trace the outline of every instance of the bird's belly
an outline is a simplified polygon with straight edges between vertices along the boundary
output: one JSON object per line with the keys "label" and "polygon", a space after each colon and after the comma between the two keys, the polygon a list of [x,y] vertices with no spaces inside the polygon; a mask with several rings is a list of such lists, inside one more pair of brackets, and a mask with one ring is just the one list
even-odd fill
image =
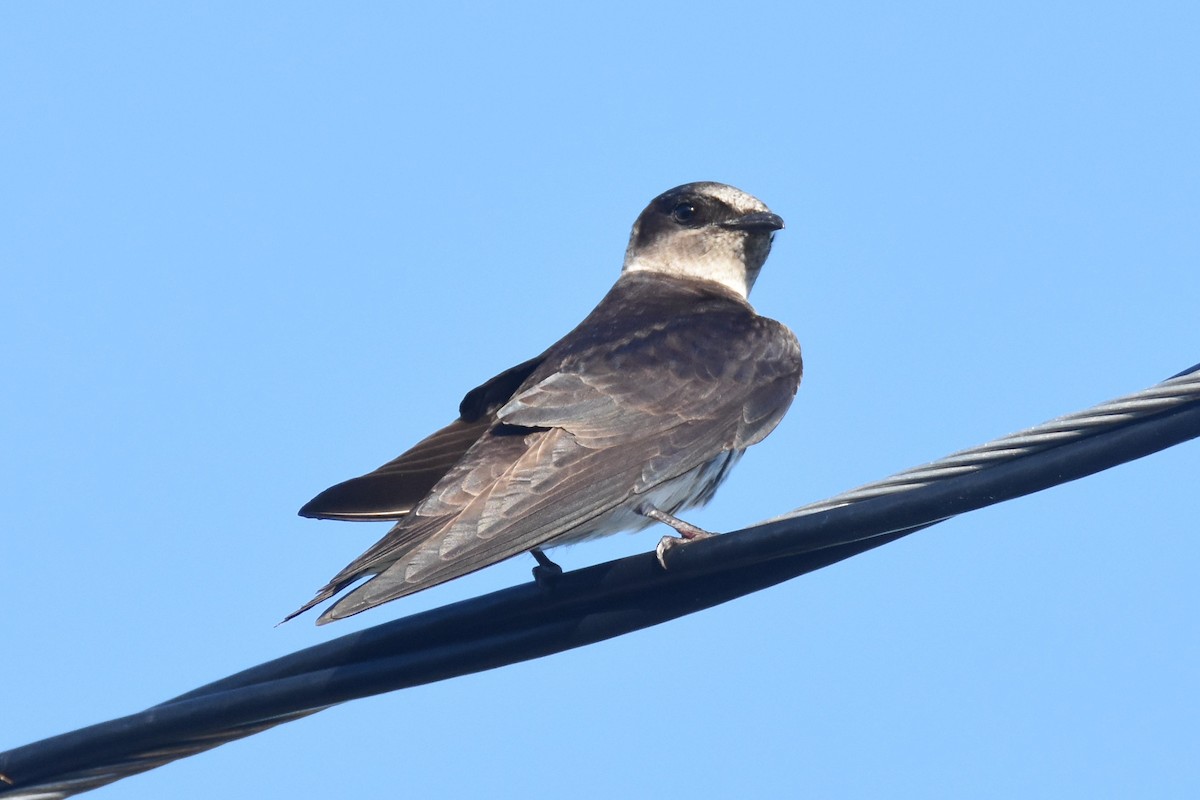
{"label": "bird's belly", "polygon": [[644,502],[673,515],[681,510],[702,505],[708,502],[744,451],[738,450],[726,452],[678,477],[664,482],[640,494],[634,494],[619,506],[547,542],[545,546],[556,546],[575,543],[624,531],[635,532],[649,527],[655,522],[634,510]]}

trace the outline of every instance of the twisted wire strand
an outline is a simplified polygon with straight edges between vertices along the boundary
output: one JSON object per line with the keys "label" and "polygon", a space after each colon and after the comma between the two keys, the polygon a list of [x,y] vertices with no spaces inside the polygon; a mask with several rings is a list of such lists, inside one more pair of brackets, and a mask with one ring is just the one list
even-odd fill
{"label": "twisted wire strand", "polygon": [[873,498],[914,490],[938,481],[984,469],[1008,460],[1053,448],[1068,442],[1099,433],[1105,429],[1161,413],[1200,400],[1200,364],[1165,381],[1137,392],[1122,396],[1081,411],[1065,415],[977,446],[953,453],[935,461],[907,469],[888,477],[799,508],[768,520],[774,522],[816,513]]}

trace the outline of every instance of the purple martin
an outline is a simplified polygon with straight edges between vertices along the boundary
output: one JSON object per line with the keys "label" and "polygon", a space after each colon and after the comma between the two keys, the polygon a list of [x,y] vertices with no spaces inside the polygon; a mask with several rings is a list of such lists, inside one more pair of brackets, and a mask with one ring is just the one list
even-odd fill
{"label": "purple martin", "polygon": [[553,567],[540,549],[665,522],[688,540],[705,533],[673,515],[707,502],[746,448],[762,440],[775,428],[793,401],[803,370],[796,336],[784,324],[758,315],[746,299],[784,222],[755,197],[722,183],[697,182],[671,189],[653,200],[634,223],[620,278],[596,308],[572,331],[536,357],[508,369],[465,394],[457,419],[379,469],[328,488],[300,509],[301,516],[324,519],[396,521],[385,536],[336,575],[290,619],[368,577],[321,615],[318,624],[340,619],[530,551],[544,568]]}

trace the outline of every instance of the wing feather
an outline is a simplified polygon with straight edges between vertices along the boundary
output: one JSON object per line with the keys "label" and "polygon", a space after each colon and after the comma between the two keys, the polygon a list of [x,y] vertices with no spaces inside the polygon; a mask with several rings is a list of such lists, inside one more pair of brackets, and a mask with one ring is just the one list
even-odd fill
{"label": "wing feather", "polygon": [[353,521],[374,520],[399,520],[409,513],[463,457],[469,449],[494,423],[496,409],[505,402],[544,360],[544,353],[502,372],[467,393],[460,404],[460,418],[426,438],[398,457],[367,474],[344,481],[320,493],[300,509],[299,514],[304,517]]}
{"label": "wing feather", "polygon": [[426,438],[400,456],[371,472],[335,485],[320,493],[299,510],[300,517],[354,521],[367,520],[397,520],[408,514],[464,455],[467,451],[490,427],[491,419],[485,418],[473,422],[455,421]]}

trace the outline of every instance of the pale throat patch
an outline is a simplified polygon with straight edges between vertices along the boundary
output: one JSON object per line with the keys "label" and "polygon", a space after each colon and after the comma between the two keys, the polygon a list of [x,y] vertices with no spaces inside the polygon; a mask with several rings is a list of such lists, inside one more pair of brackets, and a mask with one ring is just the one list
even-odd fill
{"label": "pale throat patch", "polygon": [[746,239],[741,233],[700,229],[693,232],[677,234],[660,243],[627,253],[622,272],[648,271],[662,274],[715,281],[724,285],[746,299],[761,269],[766,254],[746,254],[745,247]]}

